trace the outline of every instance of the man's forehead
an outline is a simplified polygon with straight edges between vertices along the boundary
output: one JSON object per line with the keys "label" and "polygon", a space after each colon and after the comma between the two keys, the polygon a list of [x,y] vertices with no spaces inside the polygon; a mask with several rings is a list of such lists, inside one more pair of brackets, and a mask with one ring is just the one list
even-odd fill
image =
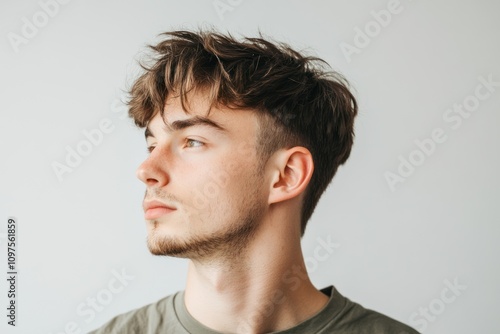
{"label": "man's forehead", "polygon": [[216,104],[213,100],[208,89],[196,89],[191,91],[190,91],[181,96],[181,95],[175,92],[169,93],[166,98],[164,108],[164,113],[171,109],[179,109],[183,110],[188,113],[209,112],[212,106]]}
{"label": "man's forehead", "polygon": [[188,112],[182,109],[173,109],[171,110],[166,110],[162,113],[157,113],[148,123],[146,127],[145,134],[146,137],[151,136],[158,131],[170,133],[192,127],[199,126],[203,126],[219,132],[231,132],[230,129],[235,123],[230,120],[231,116],[226,112],[216,109],[208,111]]}
{"label": "man's forehead", "polygon": [[197,94],[189,93],[183,106],[180,96],[170,92],[166,98],[163,110],[154,114],[147,123],[146,126],[151,126],[158,123],[170,123],[177,120],[190,118],[194,116],[201,115],[208,118],[211,111],[210,104],[206,103],[207,99],[200,93]]}
{"label": "man's forehead", "polygon": [[[178,95],[171,95],[166,100],[163,112],[156,113],[148,123],[146,129],[146,136],[154,131],[173,131],[197,125],[205,125],[217,130],[228,132],[239,131],[248,131],[256,121],[256,112],[251,110],[243,109],[235,109],[212,103],[207,94],[199,93],[188,95],[184,105]],[[242,130],[242,126],[246,128]]]}

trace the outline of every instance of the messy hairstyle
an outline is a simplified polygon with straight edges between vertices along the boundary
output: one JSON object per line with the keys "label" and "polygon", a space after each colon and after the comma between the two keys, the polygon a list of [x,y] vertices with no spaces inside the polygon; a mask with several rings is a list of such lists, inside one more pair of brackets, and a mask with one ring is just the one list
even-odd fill
{"label": "messy hairstyle", "polygon": [[175,31],[162,34],[162,39],[158,44],[149,46],[152,51],[149,64],[141,64],[144,71],[133,84],[130,90],[129,114],[140,128],[145,127],[157,112],[163,113],[168,94],[179,95],[183,106],[187,111],[187,93],[201,88],[206,91],[212,104],[231,108],[252,109],[260,115],[260,130],[257,149],[263,161],[267,161],[271,154],[279,149],[300,146],[307,148],[312,154],[314,169],[311,180],[305,191],[301,215],[301,231],[302,235],[320,197],[339,168],[349,157],[354,137],[354,119],[357,113],[357,104],[345,79],[338,73],[334,71],[321,59],[301,54],[285,44],[272,42],[262,37],[239,39],[212,31]]}

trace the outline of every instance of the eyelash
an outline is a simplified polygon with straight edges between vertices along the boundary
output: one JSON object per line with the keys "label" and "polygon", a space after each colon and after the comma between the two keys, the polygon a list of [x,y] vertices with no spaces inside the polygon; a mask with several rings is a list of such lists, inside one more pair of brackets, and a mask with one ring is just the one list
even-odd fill
{"label": "eyelash", "polygon": [[[198,140],[189,138],[186,138],[185,143],[185,147],[189,148],[200,147],[205,145],[204,143]],[[147,148],[147,152],[150,153],[154,150],[155,146],[148,146]],[[190,146],[189,143],[192,143],[195,142],[199,144],[199,145],[194,146]]]}
{"label": "eyelash", "polygon": [[[198,140],[189,138],[186,138],[185,143],[186,145],[184,146],[189,147],[199,147],[204,145],[204,143]],[[195,142],[199,144],[200,145],[194,146],[190,146],[187,144],[192,143]]]}

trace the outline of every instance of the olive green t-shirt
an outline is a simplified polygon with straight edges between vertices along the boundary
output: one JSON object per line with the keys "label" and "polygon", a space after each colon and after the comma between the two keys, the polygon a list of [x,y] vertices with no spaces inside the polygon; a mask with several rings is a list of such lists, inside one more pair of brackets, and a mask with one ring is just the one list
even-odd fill
{"label": "olive green t-shirt", "polygon": [[[331,298],[325,307],[315,315],[292,328],[282,331],[272,333],[277,334],[316,333],[329,334],[358,334],[362,333],[371,334],[419,334],[415,330],[397,321],[377,312],[367,309],[343,296],[332,286],[320,290]],[[188,334],[222,334],[204,326],[189,314],[184,303],[184,292],[178,292],[146,306],[117,316],[102,327],[89,334],[150,334],[165,333]]]}

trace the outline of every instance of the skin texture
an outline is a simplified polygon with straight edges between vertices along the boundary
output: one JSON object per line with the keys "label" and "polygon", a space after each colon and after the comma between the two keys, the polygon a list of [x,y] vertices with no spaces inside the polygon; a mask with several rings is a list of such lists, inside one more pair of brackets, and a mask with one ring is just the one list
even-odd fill
{"label": "skin texture", "polygon": [[148,247],[153,254],[185,257],[189,259],[189,266],[185,297],[186,306],[191,315],[207,327],[223,332],[262,333],[287,329],[311,317],[324,307],[328,299],[312,285],[307,275],[300,245],[300,217],[302,198],[314,168],[310,152],[301,146],[278,150],[265,162],[258,154],[257,140],[260,124],[258,115],[252,110],[233,110],[223,107],[210,107],[203,92],[192,92],[189,97],[188,113],[183,109],[179,98],[173,95],[167,99],[163,119],[159,113],[149,122],[146,133],[150,154],[137,170],[138,178],[146,184],[145,205],[155,199],[172,208],[146,221],[148,236]]}

